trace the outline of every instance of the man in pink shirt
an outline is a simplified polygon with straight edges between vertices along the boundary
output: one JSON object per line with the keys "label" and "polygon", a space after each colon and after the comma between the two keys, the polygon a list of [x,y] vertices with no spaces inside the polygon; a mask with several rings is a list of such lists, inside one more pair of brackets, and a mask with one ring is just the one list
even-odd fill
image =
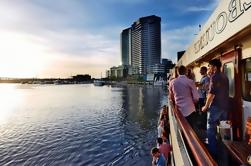
{"label": "man in pink shirt", "polygon": [[169,91],[171,100],[177,105],[178,110],[180,110],[183,115],[187,120],[190,124],[192,126],[193,126],[192,123],[194,120],[195,104],[199,99],[199,95],[195,85],[194,81],[188,78],[187,79],[186,72],[187,72],[186,67],[182,65],[178,69],[178,74],[179,74],[178,78],[175,79],[170,82]]}

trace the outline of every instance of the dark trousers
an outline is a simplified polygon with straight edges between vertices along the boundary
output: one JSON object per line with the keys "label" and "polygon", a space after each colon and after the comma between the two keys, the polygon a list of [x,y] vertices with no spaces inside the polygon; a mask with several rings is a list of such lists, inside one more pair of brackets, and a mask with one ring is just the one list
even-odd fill
{"label": "dark trousers", "polygon": [[205,100],[207,99],[203,98],[199,98],[198,104],[198,108],[200,111],[205,104]]}
{"label": "dark trousers", "polygon": [[198,107],[199,108],[198,111],[197,120],[198,128],[205,130],[207,129],[207,112],[201,112],[201,108],[205,105],[205,100],[207,99],[203,98],[199,98]]}
{"label": "dark trousers", "polygon": [[196,128],[196,112],[194,112],[189,115],[190,116],[185,117],[188,122],[193,129],[194,129],[195,126]]}

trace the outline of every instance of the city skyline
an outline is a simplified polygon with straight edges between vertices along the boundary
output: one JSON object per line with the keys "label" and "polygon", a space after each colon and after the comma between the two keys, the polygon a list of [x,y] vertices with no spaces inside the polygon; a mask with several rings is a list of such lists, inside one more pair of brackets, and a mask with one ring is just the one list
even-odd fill
{"label": "city skyline", "polygon": [[24,0],[0,1],[0,34],[1,38],[0,43],[0,77],[67,77],[78,74],[89,74],[93,77],[100,77],[101,71],[104,77],[105,70],[113,66],[119,65],[121,61],[120,44],[120,32],[128,27],[139,18],[151,15],[155,15],[161,17],[161,40],[162,54],[161,58],[167,58],[176,61],[176,55],[178,51],[185,50],[199,29],[199,24],[203,24],[212,12],[217,4],[219,0],[193,1],[180,0],[170,3],[163,0],[156,1],[152,0],[106,0],[98,2],[88,1],[90,0],[79,1],[56,0],[52,2],[48,0],[36,0],[32,1]]}

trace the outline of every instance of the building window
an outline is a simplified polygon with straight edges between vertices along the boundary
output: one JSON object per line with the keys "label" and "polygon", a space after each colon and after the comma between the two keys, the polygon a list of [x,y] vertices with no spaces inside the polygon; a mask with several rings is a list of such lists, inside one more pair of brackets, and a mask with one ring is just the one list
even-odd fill
{"label": "building window", "polygon": [[249,101],[251,101],[251,58],[249,58],[242,61],[243,72],[242,87],[242,91],[243,99]]}
{"label": "building window", "polygon": [[234,74],[234,66],[233,62],[229,62],[229,63],[224,64],[224,72],[228,78],[229,82],[229,97],[234,97],[235,93],[235,89]]}

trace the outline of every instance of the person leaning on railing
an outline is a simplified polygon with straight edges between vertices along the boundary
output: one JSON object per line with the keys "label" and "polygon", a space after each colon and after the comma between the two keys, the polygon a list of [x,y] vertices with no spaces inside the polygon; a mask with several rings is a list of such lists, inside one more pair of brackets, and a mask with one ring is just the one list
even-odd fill
{"label": "person leaning on railing", "polygon": [[197,89],[196,89],[194,81],[186,77],[187,70],[186,67],[182,65],[178,68],[178,72],[179,76],[175,79],[170,82],[169,89],[169,94],[171,99],[177,106],[178,110],[180,110],[182,114],[187,120],[192,127],[194,127],[194,123],[196,115],[195,114],[195,103],[197,103],[199,98],[199,95]]}
{"label": "person leaning on railing", "polygon": [[167,134],[168,136],[170,132],[169,124],[168,111],[169,108],[165,105],[164,105],[160,113],[159,122],[158,123],[160,126],[160,122],[163,121],[163,127]]}
{"label": "person leaning on railing", "polygon": [[158,148],[154,147],[154,149],[153,147],[151,151],[152,159],[152,166],[166,166],[166,161],[164,156],[162,155],[164,154],[161,154]]}

